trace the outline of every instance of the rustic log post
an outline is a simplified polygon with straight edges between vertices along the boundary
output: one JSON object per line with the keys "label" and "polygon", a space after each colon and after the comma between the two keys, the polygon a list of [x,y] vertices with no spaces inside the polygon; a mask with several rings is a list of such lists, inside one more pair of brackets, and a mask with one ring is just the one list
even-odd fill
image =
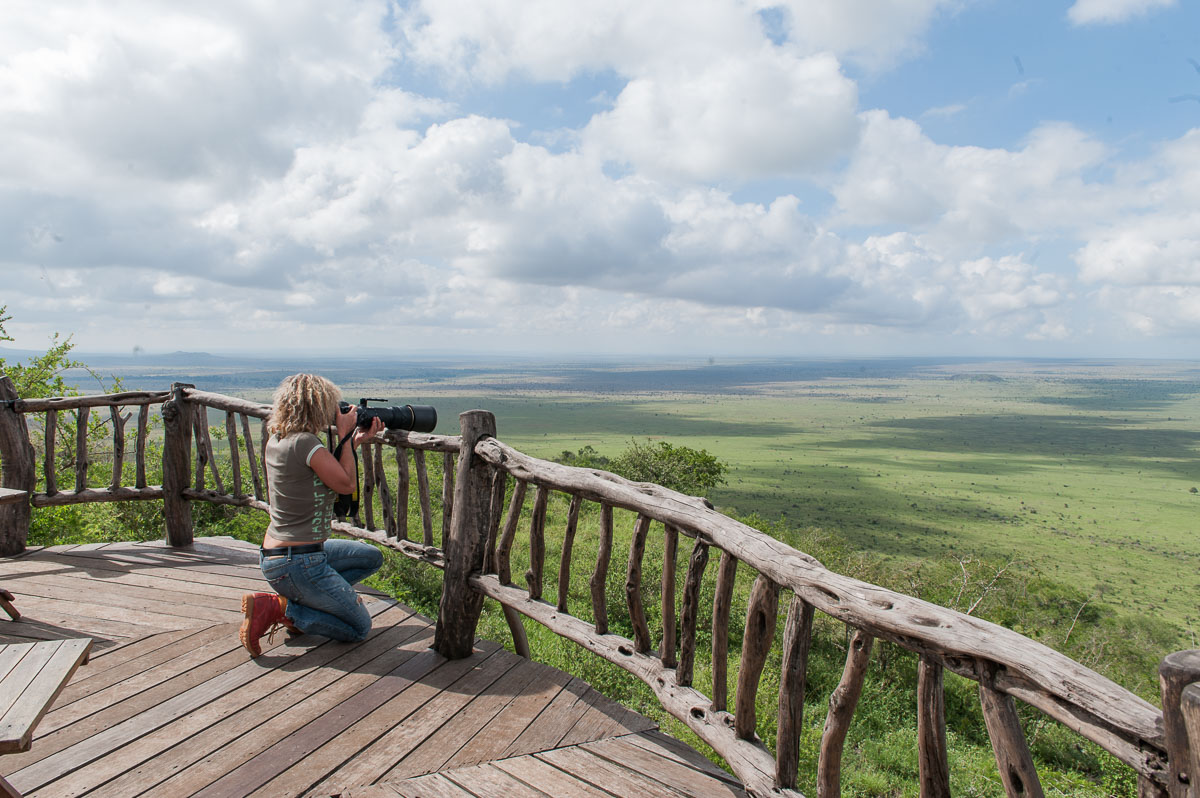
{"label": "rustic log post", "polygon": [[776,779],[779,786],[790,789],[795,789],[797,778],[808,660],[811,646],[814,608],[798,596],[793,595],[785,626],[778,706]]}
{"label": "rustic log post", "polygon": [[162,413],[164,422],[163,467],[164,517],[168,544],[174,546],[185,546],[193,543],[193,527],[190,503],[182,492],[189,487],[191,480],[191,443],[193,432],[193,409],[184,394],[184,387],[194,387],[176,383],[173,387],[173,398],[163,404]]}
{"label": "rustic log post", "polygon": [[75,493],[81,493],[87,489],[89,458],[87,443],[90,407],[84,406],[78,408],[76,412],[76,448],[75,471]]}
{"label": "rustic log post", "polygon": [[500,525],[504,516],[504,501],[507,487],[508,477],[507,473],[499,469],[494,469],[492,480],[492,492],[490,502],[489,516],[490,520],[486,547],[484,573],[496,573],[496,550],[499,539]]}
{"label": "rustic log post", "polygon": [[46,494],[51,495],[57,493],[56,464],[55,460],[56,446],[57,410],[52,408],[46,412],[45,418],[44,431],[45,438],[43,468],[45,479],[44,489]]}
{"label": "rustic log post", "polygon": [[817,798],[836,798],[840,795],[842,759],[845,739],[860,697],[874,639],[871,635],[861,630],[856,630],[849,644],[846,662],[841,680],[829,698],[829,708],[822,735],[819,754],[817,780]]}
{"label": "rustic log post", "polygon": [[123,480],[124,454],[125,442],[124,431],[125,425],[130,417],[129,415],[122,416],[118,406],[114,405],[110,407],[110,417],[113,427],[113,456],[110,489],[115,492],[122,486]]}
{"label": "rustic log post", "polygon": [[649,517],[638,514],[631,540],[625,585],[625,590],[630,619],[634,632],[635,649],[638,653],[645,654],[651,650],[651,642],[649,629],[645,614],[641,592],[642,580],[642,564],[647,536],[651,521]]}
{"label": "rustic log post", "polygon": [[251,473],[255,498],[260,501],[264,501],[263,487],[250,428],[248,415],[242,414],[240,418],[244,445],[247,457],[248,466]]}
{"label": "rustic log post", "polygon": [[455,464],[453,454],[449,452],[443,452],[442,516],[442,534],[443,542],[448,534],[452,524],[454,500]]}
{"label": "rustic log post", "polygon": [[473,451],[480,439],[496,436],[495,416],[488,411],[476,410],[460,414],[461,442],[454,499],[455,510],[449,536],[443,543],[445,570],[433,648],[449,659],[461,659],[472,653],[476,629],[483,603],[483,595],[470,587],[467,579],[483,571],[491,489],[491,467]]}
{"label": "rustic log post", "polygon": [[391,538],[396,538],[396,523],[390,489],[383,460],[383,445],[376,443],[373,447],[374,463],[373,467],[379,493],[381,509],[386,537]]}
{"label": "rustic log post", "polygon": [[258,446],[259,459],[263,466],[262,472],[263,488],[266,499],[269,502],[270,491],[269,478],[266,468],[266,447],[271,435],[270,428],[270,418],[261,420],[260,429],[260,438]]}
{"label": "rustic log post", "polygon": [[760,574],[753,584],[749,600],[735,699],[735,732],[738,737],[749,740],[756,740],[756,702],[759,683],[775,635],[780,587],[765,576]]}
{"label": "rustic log post", "polygon": [[139,407],[137,434],[135,450],[135,487],[140,488],[147,487],[146,462],[146,446],[148,434],[149,418],[149,404],[144,404]]}
{"label": "rustic log post", "polygon": [[677,528],[667,524],[664,529],[664,544],[663,567],[661,577],[661,606],[660,613],[662,628],[662,643],[660,647],[660,656],[664,667],[673,668],[677,667],[676,592],[676,563],[679,532]]}
{"label": "rustic log post", "polygon": [[433,546],[432,515],[427,466],[424,451],[419,448],[412,451],[418,486],[418,496],[421,513],[423,538],[422,542],[426,547]]}
{"label": "rustic log post", "polygon": [[714,598],[712,620],[712,701],[714,710],[725,711],[727,707],[728,687],[728,658],[729,624],[732,597],[738,561],[731,553],[722,550],[718,568],[718,572]]}
{"label": "rustic log post", "polygon": [[[501,584],[506,586],[511,583],[511,549],[514,542],[527,488],[527,482],[516,480],[505,519],[503,531],[499,533],[492,562],[492,566]],[[502,610],[514,642],[514,650],[520,655],[528,659],[530,655],[527,635],[519,613],[511,607],[502,604]],[[489,529],[495,522],[489,522]]]}
{"label": "rustic log post", "polygon": [[708,545],[697,539],[691,555],[684,590],[681,613],[681,635],[679,657],[676,673],[676,681],[681,686],[692,686],[696,644],[696,630],[703,576],[709,557]]}
{"label": "rustic log post", "polygon": [[410,478],[408,449],[396,446],[396,458],[398,478],[396,504],[396,528],[395,535],[398,540],[408,541],[408,522],[410,499]]}
{"label": "rustic log post", "polygon": [[245,495],[242,490],[242,481],[238,438],[235,414],[231,411],[226,411],[225,425],[226,429],[226,439],[230,451],[232,488],[231,494],[239,497]]}
{"label": "rustic log post", "polygon": [[2,468],[0,486],[25,492],[27,496],[24,501],[0,504],[0,556],[16,555],[25,549],[31,513],[29,497],[36,489],[36,470],[34,449],[29,439],[28,428],[23,415],[15,410],[15,402],[19,399],[15,387],[8,376],[0,375],[0,464]]}
{"label": "rustic log post", "polygon": [[608,571],[611,558],[613,531],[613,509],[610,504],[601,503],[600,536],[596,565],[589,583],[591,595],[596,634],[608,634],[607,598],[606,593]]}
{"label": "rustic log post", "polygon": [[[1181,693],[1181,709],[1189,740],[1200,740],[1200,684],[1193,683],[1186,686]],[[1200,773],[1200,750],[1195,746],[1189,746],[1189,758],[1188,763],[1189,773]],[[1190,785],[1192,789],[1192,798],[1196,796],[1200,791],[1196,790],[1194,785]]]}
{"label": "rustic log post", "polygon": [[191,410],[189,417],[191,421],[193,440],[195,447],[195,469],[193,473],[194,482],[192,487],[197,491],[205,490],[206,484],[207,456],[203,441],[200,417],[207,414],[206,408],[201,405],[188,404]]}
{"label": "rustic log post", "polygon": [[360,456],[362,483],[360,497],[360,508],[363,512],[365,517],[365,528],[369,530],[375,530],[374,508],[375,478],[373,449],[374,443],[365,443],[361,448]]}
{"label": "rustic log post", "polygon": [[531,600],[541,600],[544,582],[545,538],[545,523],[549,493],[549,488],[539,484],[535,497],[530,527],[530,543],[529,566],[524,575]]}
{"label": "rustic log post", "polygon": [[944,705],[944,679],[942,665],[927,656],[921,656],[918,665],[918,686],[917,690],[920,798],[950,798],[948,759]]}
{"label": "rustic log post", "polygon": [[1162,699],[1164,728],[1169,774],[1167,789],[1171,798],[1187,798],[1200,794],[1200,781],[1191,777],[1191,746],[1181,706],[1181,695],[1187,685],[1200,681],[1200,650],[1189,650],[1171,653],[1161,661],[1159,669],[1159,677]]}
{"label": "rustic log post", "polygon": [[1011,798],[1040,798],[1044,795],[1025,736],[1020,724],[1013,698],[995,688],[995,665],[984,662],[981,668],[979,683],[980,698],[985,722],[1001,780],[1007,795]]}
{"label": "rustic log post", "polygon": [[582,502],[582,496],[572,495],[569,507],[567,523],[564,535],[561,554],[558,581],[558,596],[557,607],[558,611],[565,613],[569,612],[568,602],[570,583],[571,560],[574,540],[577,530],[578,518]]}

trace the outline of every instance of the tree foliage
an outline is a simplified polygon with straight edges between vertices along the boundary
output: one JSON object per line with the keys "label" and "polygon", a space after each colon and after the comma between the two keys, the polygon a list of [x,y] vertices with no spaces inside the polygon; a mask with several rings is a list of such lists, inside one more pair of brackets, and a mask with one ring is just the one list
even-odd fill
{"label": "tree foliage", "polygon": [[725,483],[724,474],[727,468],[720,460],[703,449],[698,450],[662,441],[655,443],[648,440],[643,445],[631,439],[631,445],[609,463],[609,470],[633,481],[654,483],[689,495],[704,496],[718,485]]}
{"label": "tree foliage", "polygon": [[610,463],[610,458],[599,454],[591,445],[587,445],[574,452],[565,449],[559,456],[553,458],[554,462],[575,467],[608,470]]}
{"label": "tree foliage", "polygon": [[725,484],[726,465],[706,451],[661,441],[654,443],[648,440],[644,445],[632,439],[629,447],[613,459],[602,455],[588,444],[574,452],[566,450],[552,460],[558,463],[576,467],[606,470],[636,482],[651,482],[686,494],[703,496],[720,484]]}

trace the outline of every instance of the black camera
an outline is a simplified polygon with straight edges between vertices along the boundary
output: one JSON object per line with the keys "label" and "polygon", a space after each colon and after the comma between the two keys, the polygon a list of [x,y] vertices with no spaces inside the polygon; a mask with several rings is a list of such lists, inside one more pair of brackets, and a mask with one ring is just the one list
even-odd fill
{"label": "black camera", "polygon": [[[437,423],[437,413],[435,407],[422,405],[413,405],[382,407],[370,407],[367,402],[385,402],[387,399],[375,399],[361,398],[358,406],[357,423],[358,427],[370,427],[373,418],[380,418],[387,429],[428,433],[433,431]],[[343,401],[338,404],[342,413],[349,412],[353,406]]]}

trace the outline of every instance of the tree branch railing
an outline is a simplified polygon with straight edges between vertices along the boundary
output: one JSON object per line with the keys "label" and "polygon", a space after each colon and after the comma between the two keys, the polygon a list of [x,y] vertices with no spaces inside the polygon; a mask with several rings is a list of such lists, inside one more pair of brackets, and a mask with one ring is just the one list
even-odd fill
{"label": "tree branch railing", "polygon": [[[753,795],[795,795],[809,655],[817,613],[844,624],[849,642],[843,678],[830,696],[815,777],[818,797],[839,795],[843,746],[868,672],[874,640],[887,641],[919,656],[916,696],[921,796],[949,796],[943,675],[946,670],[978,683],[980,703],[1006,795],[1035,796],[1043,794],[1015,705],[1020,700],[1102,748],[1138,773],[1139,796],[1197,796],[1200,789],[1193,736],[1200,734],[1200,651],[1171,653],[1159,668],[1165,712],[1059,652],[996,624],[830,571],[814,558],[718,512],[704,500],[604,472],[538,460],[497,440],[492,414],[475,410],[462,415],[462,436],[445,436],[387,431],[362,447],[362,517],[334,522],[335,531],[374,542],[446,571],[434,646],[447,657],[470,654],[484,597],[500,602],[519,654],[530,655],[521,614],[630,673],[649,686],[662,706],[722,756]],[[25,401],[4,393],[6,378],[0,379],[0,444],[4,489],[27,491],[25,525],[30,508],[82,502],[162,499],[169,543],[185,545],[191,541],[190,503],[199,501],[268,510],[263,450],[270,407],[177,384],[169,391]],[[85,433],[74,442],[75,490],[56,489],[64,445],[55,435],[63,413],[75,412],[76,429],[87,429],[88,409],[108,407],[113,442],[110,477],[104,487],[88,487],[89,469],[106,459],[88,451]],[[775,751],[757,737],[760,678],[773,646],[781,653]],[[585,617],[571,614],[569,586],[585,534],[582,516],[597,519]],[[623,616],[611,619],[610,581],[618,576],[613,540],[616,509],[634,518],[624,570]],[[547,505],[558,496],[568,501],[567,520],[558,551],[557,586],[546,588]],[[147,485],[145,470],[149,406],[163,404],[163,484]],[[711,697],[693,686],[700,629],[711,630]],[[34,452],[23,416],[42,412],[44,491],[36,491]],[[11,502],[0,506],[0,544],[11,550],[20,516]],[[753,583],[743,619],[732,614],[733,587],[740,569]],[[648,545],[664,553],[658,585],[648,585],[643,569]],[[730,623],[744,623],[730,697]],[[659,588],[658,628],[650,627],[644,595]],[[693,541],[682,580],[676,572],[680,536]],[[700,606],[706,576],[715,583],[711,609]],[[128,485],[125,458],[132,438],[135,476]],[[512,571],[515,553],[528,566],[516,585]],[[440,497],[431,490],[429,473],[441,466]],[[410,540],[410,514],[420,520],[420,540]],[[523,518],[528,525],[527,548],[517,544]],[[426,452],[443,454],[432,470]],[[252,419],[261,421],[255,440]]]}

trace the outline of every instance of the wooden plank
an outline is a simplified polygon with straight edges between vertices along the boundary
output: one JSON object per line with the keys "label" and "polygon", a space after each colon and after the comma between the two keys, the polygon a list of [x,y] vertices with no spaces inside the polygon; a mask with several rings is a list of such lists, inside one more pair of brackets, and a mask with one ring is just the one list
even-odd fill
{"label": "wooden plank", "polygon": [[130,638],[139,638],[145,635],[149,630],[134,624],[64,613],[41,607],[30,606],[20,622],[0,621],[0,633],[24,634],[25,628],[40,625],[44,628],[54,628],[60,633],[48,639],[62,639],[88,637],[107,639]]}
{"label": "wooden plank", "polygon": [[[520,695],[537,674],[536,669],[521,667],[524,661],[520,659],[496,681],[477,694],[469,703],[462,707],[439,728],[425,738],[396,764],[395,749],[384,742],[386,736],[373,748],[379,751],[380,759],[386,762],[382,771],[374,777],[355,779],[361,783],[373,782],[382,777],[391,780],[443,770],[451,757],[458,757],[463,766],[476,765],[491,760],[484,745],[474,749],[471,744],[479,736],[480,730],[498,715],[515,697]],[[343,771],[362,772],[361,763],[367,758],[368,748],[344,769],[318,787],[322,789],[334,782],[350,786],[352,780],[343,778]]]}
{"label": "wooden plank", "polygon": [[20,665],[8,674],[0,685],[0,706],[5,707],[0,713],[0,753],[25,750],[29,747],[33,731],[79,665],[86,660],[91,644],[90,638],[38,643],[31,648],[50,652],[43,663],[32,651],[21,659]]}
{"label": "wooden plank", "polygon": [[108,710],[149,689],[155,689],[161,692],[175,678],[182,675],[194,678],[200,668],[205,674],[214,668],[211,662],[237,649],[236,626],[231,624],[203,628],[190,635],[135,659],[82,686],[82,691],[71,690],[46,724],[46,732],[63,728],[98,711]]}
{"label": "wooden plank", "polygon": [[[325,748],[341,747],[344,740],[355,740],[352,750],[359,751],[337,771],[329,770],[327,778],[318,785],[317,791],[334,793],[343,788],[376,781],[383,773],[385,780],[428,772],[426,768],[415,771],[403,769],[406,758],[447,723],[454,721],[476,697],[511,670],[521,660],[500,650],[482,659],[476,659],[476,665],[451,683],[447,678],[438,679],[438,671],[378,709],[348,730],[347,736],[331,741]],[[282,793],[287,781],[274,784],[274,796]],[[451,660],[437,670],[442,670],[463,660]],[[414,704],[422,692],[428,693],[427,697]],[[398,760],[401,764],[390,770]]]}
{"label": "wooden plank", "polygon": [[[423,777],[396,783],[387,784],[405,798],[477,798],[472,793],[468,792],[440,774],[435,774]],[[356,791],[349,795],[357,795]]]}
{"label": "wooden plank", "polygon": [[447,778],[475,795],[488,796],[505,796],[505,798],[547,798],[547,794],[530,787],[502,770],[490,764],[461,769],[445,774]]}
{"label": "wooden plank", "polygon": [[[48,663],[60,644],[60,640],[15,645],[5,649],[5,663],[0,675],[0,687],[4,688],[0,695],[0,720],[16,705],[22,693],[34,680],[43,667]],[[0,738],[0,753],[18,749],[5,747],[10,741]]]}
{"label": "wooden plank", "polygon": [[[140,572],[148,576],[171,579],[178,582],[196,583],[204,587],[218,586],[233,588],[242,591],[252,591],[266,589],[260,571],[256,577],[250,570],[241,571],[237,576],[208,573],[187,568],[186,561],[177,563],[173,567],[170,563],[142,564],[106,558],[100,554],[76,556],[69,552],[64,553],[43,551],[34,556],[35,561],[53,563],[63,570],[79,569],[90,575],[101,576],[108,574],[131,574]],[[28,560],[21,560],[0,562],[0,575],[11,573],[30,573],[24,567]],[[178,589],[184,589],[181,584]]]}
{"label": "wooden plank", "polygon": [[169,798],[192,793],[218,780],[254,759],[283,739],[329,712],[336,711],[348,700],[385,673],[395,669],[426,650],[432,640],[432,629],[411,616],[402,624],[386,628],[363,643],[352,647],[328,667],[294,683],[265,705],[261,714],[257,703],[222,721],[196,737],[194,742],[187,742],[130,773],[133,778],[141,777],[142,789],[154,784],[143,797],[160,796]]}
{"label": "wooden plank", "polygon": [[388,784],[380,784],[361,787],[341,793],[339,798],[397,798],[397,796],[403,798],[403,794],[394,787]]}
{"label": "wooden plank", "polygon": [[609,737],[656,729],[657,723],[615,702],[598,693],[596,700],[559,743],[559,746],[576,745]]}
{"label": "wooden plank", "polygon": [[32,766],[65,750],[95,739],[97,735],[152,709],[160,703],[219,675],[233,665],[233,658],[239,655],[234,648],[236,637],[230,643],[230,634],[236,635],[236,628],[217,629],[218,642],[211,641],[197,649],[176,657],[160,666],[135,675],[123,682],[102,689],[84,698],[55,708],[40,725],[37,745],[31,751],[7,758],[6,767],[12,772]]}
{"label": "wooden plank", "polygon": [[72,619],[82,619],[89,623],[103,622],[105,631],[128,637],[139,637],[158,631],[212,625],[212,621],[179,614],[170,614],[115,606],[102,600],[96,603],[80,601],[80,596],[68,598],[49,598],[22,592],[22,604],[27,618],[38,620],[58,619],[56,623],[78,629]]}
{"label": "wooden plank", "polygon": [[422,651],[399,667],[375,680],[332,712],[323,715],[200,792],[196,796],[241,798],[246,795],[273,796],[301,793],[335,771],[369,742],[425,705],[445,688],[489,659],[498,650],[493,646],[485,652],[449,662],[432,650]]}
{"label": "wooden plank", "polygon": [[574,676],[534,721],[505,751],[505,756],[518,755],[555,748],[588,707],[588,693],[593,688]]}
{"label": "wooden plank", "polygon": [[718,766],[685,743],[658,730],[653,730],[621,737],[622,741],[641,747],[657,755],[674,759],[680,762],[740,789],[742,785],[735,777]]}
{"label": "wooden plank", "polygon": [[189,621],[188,626],[194,626],[202,622],[229,623],[241,617],[239,604],[230,598],[226,607],[212,606],[197,600],[195,594],[164,591],[132,585],[122,585],[102,580],[84,580],[51,574],[32,579],[6,579],[5,583],[22,595],[82,604],[85,607],[100,606],[179,617]]}
{"label": "wooden plank", "polygon": [[27,491],[0,487],[0,505],[9,504],[15,504],[27,501],[29,494]]}
{"label": "wooden plank", "polygon": [[715,779],[673,758],[658,755],[630,742],[625,738],[612,738],[588,744],[580,747],[614,763],[633,769],[689,795],[705,797],[724,795],[746,798],[747,792],[719,779]]}
{"label": "wooden plank", "polygon": [[[105,583],[138,585],[155,589],[167,589],[178,593],[195,594],[212,598],[225,597],[235,599],[248,589],[243,582],[233,587],[193,580],[189,578],[174,578],[169,571],[139,571],[121,566],[103,567],[103,561],[96,561],[102,565],[85,564],[50,554],[42,554],[33,559],[22,560],[20,564],[13,564],[0,560],[0,573],[6,580],[12,574],[34,579],[51,574],[82,581],[100,581]],[[257,586],[260,590],[264,584],[260,582]],[[189,573],[185,577],[195,577]]]}
{"label": "wooden plank", "polygon": [[643,774],[590,752],[586,747],[571,747],[557,749],[536,754],[536,757],[600,789],[605,790],[615,796],[654,796],[658,798],[681,798],[687,794],[669,785],[652,779]]}
{"label": "wooden plank", "polygon": [[527,661],[519,667],[533,672],[536,678],[469,741],[468,745],[456,752],[445,764],[445,770],[478,763],[467,759],[468,755],[490,760],[501,758],[511,745],[530,725],[570,680],[570,674],[532,661]]}
{"label": "wooden plank", "polygon": [[[299,792],[311,786],[337,768],[358,750],[345,734],[348,728],[397,697],[409,694],[427,697],[427,692],[412,689],[414,685],[426,685],[437,678],[432,675],[440,672],[440,678],[452,677],[450,682],[477,664],[479,659],[469,658],[448,662],[437,653],[426,649],[405,658],[393,670],[384,672],[336,707],[282,738],[237,768],[231,770],[198,793],[204,796],[245,796],[255,791],[266,796]],[[296,763],[301,769],[287,770]],[[297,785],[289,790],[288,783]]]}
{"label": "wooden plank", "polygon": [[91,653],[87,669],[83,672],[76,674],[60,696],[60,704],[64,705],[98,689],[121,679],[123,675],[113,678],[112,671],[131,661],[147,655],[183,638],[196,634],[198,630],[181,629],[149,635],[118,648]]}
{"label": "wooden plank", "polygon": [[[27,791],[45,785],[67,773],[76,772],[89,763],[130,742],[267,673],[261,662],[247,659],[239,643],[237,649],[207,663],[215,669],[215,673],[194,676],[192,671],[172,681],[191,686],[159,703],[153,704],[154,712],[141,711],[114,725],[102,726],[88,738],[13,773],[11,780]],[[264,653],[278,649],[282,644],[264,648]],[[127,711],[126,707],[133,702],[123,702],[120,709]],[[90,721],[106,713],[93,715]]]}
{"label": "wooden plank", "polygon": [[611,793],[596,787],[544,761],[532,756],[522,756],[491,763],[496,767],[531,787],[551,796],[579,796],[583,798],[611,798]]}
{"label": "wooden plank", "polygon": [[[320,670],[349,652],[360,658],[365,653],[363,645],[350,648],[326,641],[311,649],[298,647],[280,650],[287,659],[271,668],[260,678],[239,687],[97,760],[54,784],[57,793],[66,796],[86,793],[91,796],[124,796],[137,794],[205,755],[214,743],[227,744],[291,706],[293,700],[311,694],[321,682],[328,682],[347,672],[344,667],[331,667],[323,675]],[[426,628],[421,624],[408,624],[407,632],[411,636]],[[365,649],[379,654],[380,646],[372,646]],[[163,765],[168,758],[175,767],[170,770]],[[394,645],[394,635],[386,645]]]}

